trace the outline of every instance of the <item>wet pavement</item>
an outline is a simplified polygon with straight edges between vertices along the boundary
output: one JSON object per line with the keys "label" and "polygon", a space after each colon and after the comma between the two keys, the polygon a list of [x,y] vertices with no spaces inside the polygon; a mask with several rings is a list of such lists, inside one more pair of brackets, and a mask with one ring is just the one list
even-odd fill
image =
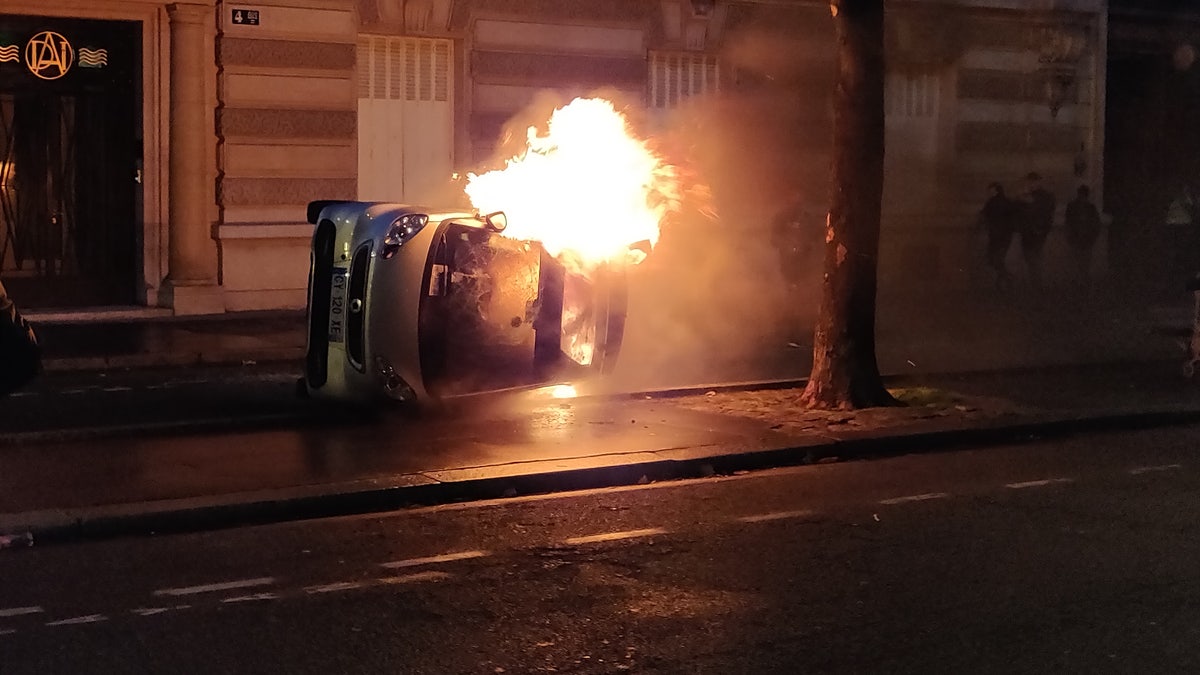
{"label": "wet pavement", "polygon": [[[1137,364],[1029,369],[1002,372],[889,378],[889,386],[952,392],[970,404],[900,410],[895,417],[860,425],[847,413],[830,423],[801,428],[785,423],[797,413],[780,405],[777,415],[746,416],[735,410],[692,410],[687,401],[724,395],[717,390],[584,398],[566,401],[526,396],[469,401],[427,418],[391,412],[370,415],[327,413],[314,424],[315,409],[302,404],[277,419],[262,420],[253,430],[132,427],[122,433],[59,441],[0,444],[0,533],[34,532],[41,540],[187,529],[396,508],[403,506],[690,477],[820,461],[1001,443],[1105,429],[1172,424],[1200,424],[1200,386],[1179,376],[1173,361]],[[755,392],[733,388],[745,399]]]}
{"label": "wet pavement", "polygon": [[1106,428],[1200,422],[1200,385],[1179,376],[1182,353],[1178,340],[1162,330],[1164,313],[1177,322],[1181,307],[1156,312],[1124,304],[1014,305],[1012,299],[960,298],[956,303],[880,304],[879,355],[889,386],[952,392],[969,398],[969,403],[860,425],[851,418],[806,428],[790,424],[797,409],[779,405],[776,417],[688,407],[683,397],[756,388],[706,383],[796,377],[808,372],[808,347],[784,331],[764,332],[743,348],[700,360],[695,353],[654,350],[652,323],[632,324],[618,372],[586,397],[566,401],[522,395],[461,400],[438,415],[421,418],[392,411],[363,415],[294,396],[303,344],[303,318],[291,312],[200,319],[39,325],[50,368],[45,378],[0,409],[0,535],[30,533],[38,540],[187,529],[385,509],[416,504],[632,483],[895,452],[915,452]]}
{"label": "wet pavement", "polygon": [[106,318],[104,314],[82,319],[63,319],[61,314],[27,314],[44,348],[46,369],[51,372],[129,368],[296,361],[303,357],[305,343],[304,313],[295,311],[270,311],[266,312],[243,312],[207,317],[176,318],[147,312],[127,318]]}

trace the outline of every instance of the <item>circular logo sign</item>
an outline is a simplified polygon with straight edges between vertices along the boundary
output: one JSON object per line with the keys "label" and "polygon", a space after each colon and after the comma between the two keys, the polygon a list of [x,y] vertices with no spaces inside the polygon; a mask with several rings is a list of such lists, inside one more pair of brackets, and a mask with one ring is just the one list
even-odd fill
{"label": "circular logo sign", "polygon": [[59,34],[51,31],[43,31],[33,36],[26,45],[25,52],[26,65],[32,74],[39,78],[46,80],[53,80],[63,77],[70,69],[74,60],[74,50],[66,38]]}

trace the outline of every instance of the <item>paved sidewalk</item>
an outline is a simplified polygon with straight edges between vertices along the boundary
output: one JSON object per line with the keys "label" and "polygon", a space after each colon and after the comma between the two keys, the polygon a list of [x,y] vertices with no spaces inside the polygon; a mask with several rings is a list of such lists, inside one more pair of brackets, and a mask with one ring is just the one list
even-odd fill
{"label": "paved sidewalk", "polygon": [[321,427],[282,423],[274,428],[181,435],[172,430],[147,430],[134,437],[0,446],[0,543],[9,546],[71,539],[198,529],[385,510],[407,506],[694,477],[823,461],[1023,441],[1098,430],[1200,423],[1200,386],[1179,376],[1173,362],[1102,367],[1062,367],[941,376],[892,377],[889,386],[917,397],[918,405],[892,411],[879,409],[814,417],[787,407],[800,390],[772,388],[750,391],[744,388],[569,400],[501,397],[468,401],[438,417],[418,419],[396,415],[329,417]]}
{"label": "paved sidewalk", "polygon": [[[294,398],[292,386],[303,351],[303,314],[293,311],[182,319],[160,317],[82,322],[33,319],[45,344],[49,373],[23,396],[0,402],[0,546],[74,538],[182,530],[386,509],[409,505],[661,480],[851,457],[1015,441],[1097,429],[1200,422],[1200,384],[1182,378],[1179,339],[1161,330],[1189,315],[1185,306],[1154,310],[1108,299],[967,297],[880,302],[879,361],[891,387],[932,395],[931,403],[895,413],[870,411],[819,418],[790,406],[799,390],[703,385],[707,382],[795,380],[807,375],[809,351],[805,329],[737,330],[690,343],[691,351],[662,338],[660,317],[633,322],[608,396],[563,401],[488,397],[465,402],[438,418],[416,419],[390,414],[369,417]],[[676,387],[656,394],[621,394]]]}
{"label": "paved sidewalk", "polygon": [[266,362],[297,361],[303,358],[305,343],[305,319],[303,311],[240,312],[214,316],[178,318],[159,314],[151,309],[130,314],[99,312],[72,318],[68,315],[30,313],[26,316],[34,326],[44,350],[46,372],[205,365],[223,365]]}

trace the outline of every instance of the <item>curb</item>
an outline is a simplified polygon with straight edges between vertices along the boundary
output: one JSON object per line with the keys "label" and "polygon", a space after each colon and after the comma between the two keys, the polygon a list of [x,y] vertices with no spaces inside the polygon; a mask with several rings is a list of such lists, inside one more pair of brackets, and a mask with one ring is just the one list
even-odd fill
{"label": "curb", "polygon": [[490,476],[440,481],[424,472],[341,483],[177,500],[0,515],[0,549],[46,543],[198,531],[389,511],[409,507],[640,484],[796,466],[1031,441],[1086,432],[1139,429],[1200,423],[1200,409],[1176,409],[1143,412],[1115,411],[1084,415],[1045,416],[1014,423],[895,433],[877,436],[821,435],[811,444],[747,450],[733,445],[672,451],[691,456],[625,463],[616,455],[610,465],[566,469],[505,473],[503,465],[472,470]]}
{"label": "curb", "polygon": [[212,365],[245,365],[256,363],[303,362],[304,347],[273,347],[267,348],[240,350],[236,353],[195,351],[113,355],[88,357],[64,357],[43,359],[43,369],[48,372],[99,371],[103,370]]}
{"label": "curb", "polygon": [[163,422],[156,422],[13,432],[0,437],[0,447],[75,442],[138,436],[152,434],[162,437],[213,432],[234,432],[253,431],[289,424],[302,424],[306,426],[317,426],[314,422],[300,413],[274,413],[232,418],[215,417]]}

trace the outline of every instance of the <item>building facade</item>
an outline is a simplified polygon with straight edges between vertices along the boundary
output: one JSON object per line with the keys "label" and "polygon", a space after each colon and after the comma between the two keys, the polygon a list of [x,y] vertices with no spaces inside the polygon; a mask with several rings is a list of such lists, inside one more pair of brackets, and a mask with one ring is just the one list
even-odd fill
{"label": "building facade", "polygon": [[[767,228],[783,200],[799,195],[813,214],[823,214],[826,199],[835,47],[827,3],[792,0],[288,0],[165,2],[152,0],[8,0],[0,11],[0,108],[3,112],[1,275],[24,306],[36,307],[147,306],[185,314],[304,307],[310,230],[304,219],[304,204],[317,198],[378,199],[441,204],[461,201],[461,175],[496,167],[523,139],[524,128],[574,96],[601,93],[628,109],[633,124],[708,186],[721,227],[743,228],[750,239]],[[882,272],[885,278],[964,283],[964,261],[972,255],[973,218],[991,181],[1015,184],[1029,171],[1039,171],[1064,203],[1078,183],[1104,187],[1106,64],[1109,10],[1105,0],[912,0],[887,4],[887,146]]]}

